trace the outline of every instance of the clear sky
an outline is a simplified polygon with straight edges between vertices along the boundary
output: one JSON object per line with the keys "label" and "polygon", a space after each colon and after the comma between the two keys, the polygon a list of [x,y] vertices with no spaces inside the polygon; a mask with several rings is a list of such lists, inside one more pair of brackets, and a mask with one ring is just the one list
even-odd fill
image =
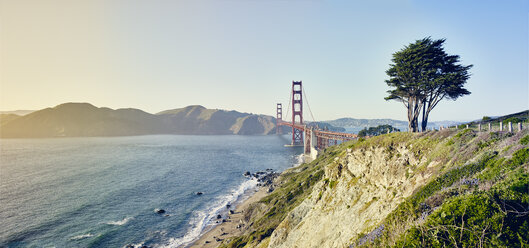
{"label": "clear sky", "polygon": [[430,114],[430,120],[472,120],[487,115],[502,115],[529,109],[529,1],[459,1],[367,1],[193,0],[187,1],[89,0],[0,0],[0,110],[39,109],[67,102],[88,102],[100,107],[120,108],[127,107],[139,108],[151,113],[197,104],[210,108],[233,109],[244,112],[275,115],[275,104],[280,101],[287,107],[292,80],[302,80],[314,117],[318,120],[336,119],[341,117],[406,119],[406,111],[401,103],[384,101],[388,88],[384,82],[392,54],[415,40],[430,36],[435,39],[446,38],[445,48],[448,53],[460,55],[463,64],[473,64],[472,75],[466,87],[473,93],[456,101],[444,101]]}

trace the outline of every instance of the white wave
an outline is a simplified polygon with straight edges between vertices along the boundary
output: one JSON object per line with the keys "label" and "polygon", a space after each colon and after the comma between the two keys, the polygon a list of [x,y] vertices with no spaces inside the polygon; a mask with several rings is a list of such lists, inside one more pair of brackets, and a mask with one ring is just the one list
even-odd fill
{"label": "white wave", "polygon": [[122,220],[116,221],[107,222],[106,224],[111,225],[116,225],[121,226],[126,224],[129,220],[133,219],[133,217],[127,217]]}
{"label": "white wave", "polygon": [[177,238],[172,238],[165,244],[158,247],[173,248],[187,245],[198,239],[207,226],[215,224],[213,221],[219,213],[226,210],[226,205],[229,204],[240,201],[242,197],[248,190],[256,188],[257,184],[257,179],[253,178],[244,182],[237,188],[233,190],[229,194],[218,197],[214,203],[203,211],[198,211],[194,212],[194,215],[189,222],[189,229],[183,237]]}
{"label": "white wave", "polygon": [[88,234],[84,234],[75,236],[70,238],[70,240],[79,240],[87,238],[94,236],[93,234],[89,233]]}
{"label": "white wave", "polygon": [[296,161],[294,165],[293,166],[293,167],[297,167],[298,166],[305,162],[305,157],[303,153],[302,154],[296,155]]}
{"label": "white wave", "polygon": [[162,144],[139,144],[135,146],[142,147],[164,147],[168,145]]}

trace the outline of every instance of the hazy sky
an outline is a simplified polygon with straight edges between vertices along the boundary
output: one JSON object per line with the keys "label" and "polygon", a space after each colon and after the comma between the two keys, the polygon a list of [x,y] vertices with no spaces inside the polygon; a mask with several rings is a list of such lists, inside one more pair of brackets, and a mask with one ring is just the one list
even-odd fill
{"label": "hazy sky", "polygon": [[[276,103],[281,101],[286,108],[292,80],[302,80],[312,112],[318,121],[343,117],[406,119],[406,111],[401,103],[384,101],[388,86],[384,83],[392,54],[415,40],[430,36],[435,39],[446,38],[445,48],[448,53],[461,55],[463,64],[473,64],[472,76],[467,85],[472,94],[455,101],[443,101],[431,114],[431,120],[471,120],[487,115],[501,115],[529,109],[529,1],[330,1],[228,0],[155,1],[113,0],[92,1],[62,0],[0,0],[0,110],[39,109],[67,102],[89,102],[99,107],[121,108],[128,107],[139,108],[151,113],[196,104],[208,107],[274,115]],[[307,112],[305,118],[311,120]]]}

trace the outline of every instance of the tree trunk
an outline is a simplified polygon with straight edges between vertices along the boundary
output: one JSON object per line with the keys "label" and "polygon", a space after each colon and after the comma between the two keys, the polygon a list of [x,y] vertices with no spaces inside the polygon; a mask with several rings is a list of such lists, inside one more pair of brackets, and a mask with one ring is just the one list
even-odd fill
{"label": "tree trunk", "polygon": [[412,122],[413,118],[412,112],[413,102],[409,96],[408,99],[408,103],[407,107],[408,113],[407,119],[408,117],[408,132],[412,132],[412,128],[413,124]]}
{"label": "tree trunk", "polygon": [[416,108],[415,106],[416,102],[414,98],[413,97],[409,97],[408,100],[408,132],[416,132],[417,127],[415,115],[415,112],[414,112]]}
{"label": "tree trunk", "polygon": [[421,128],[422,132],[426,132],[427,130],[426,131],[428,120],[428,114],[426,112],[426,105],[428,104],[424,103],[423,106],[422,117]]}

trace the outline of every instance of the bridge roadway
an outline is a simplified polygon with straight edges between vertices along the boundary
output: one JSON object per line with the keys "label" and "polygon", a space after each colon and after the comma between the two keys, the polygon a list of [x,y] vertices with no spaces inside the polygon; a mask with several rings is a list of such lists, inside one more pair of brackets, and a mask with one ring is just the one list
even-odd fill
{"label": "bridge roadway", "polygon": [[288,104],[292,106],[292,122],[282,121],[283,113],[282,103],[277,103],[276,122],[276,130],[278,134],[281,134],[281,130],[278,126],[288,126],[292,128],[292,141],[291,146],[304,146],[304,153],[309,154],[313,158],[317,157],[318,150],[324,149],[330,146],[338,144],[338,141],[347,141],[357,138],[357,134],[335,132],[324,130],[314,127],[308,127],[303,124],[303,90],[301,81],[292,81],[291,100]]}
{"label": "bridge roadway", "polygon": [[322,130],[297,123],[287,122],[279,120],[277,124],[279,126],[288,126],[301,131],[305,133],[304,145],[306,154],[315,153],[310,149],[324,149],[330,146],[338,144],[338,141],[347,141],[352,140],[358,137],[356,134],[348,133],[335,132],[331,131]]}
{"label": "bridge roadway", "polygon": [[[314,132],[316,137],[324,138],[333,140],[337,140],[346,141],[354,139],[358,137],[356,134],[349,133],[345,133],[329,131],[322,130],[316,129],[311,130]],[[297,124],[299,123],[293,124],[290,122],[280,121],[278,125],[281,126],[288,126],[300,130],[304,132],[308,129],[311,129],[311,127],[306,127],[305,125]]]}

